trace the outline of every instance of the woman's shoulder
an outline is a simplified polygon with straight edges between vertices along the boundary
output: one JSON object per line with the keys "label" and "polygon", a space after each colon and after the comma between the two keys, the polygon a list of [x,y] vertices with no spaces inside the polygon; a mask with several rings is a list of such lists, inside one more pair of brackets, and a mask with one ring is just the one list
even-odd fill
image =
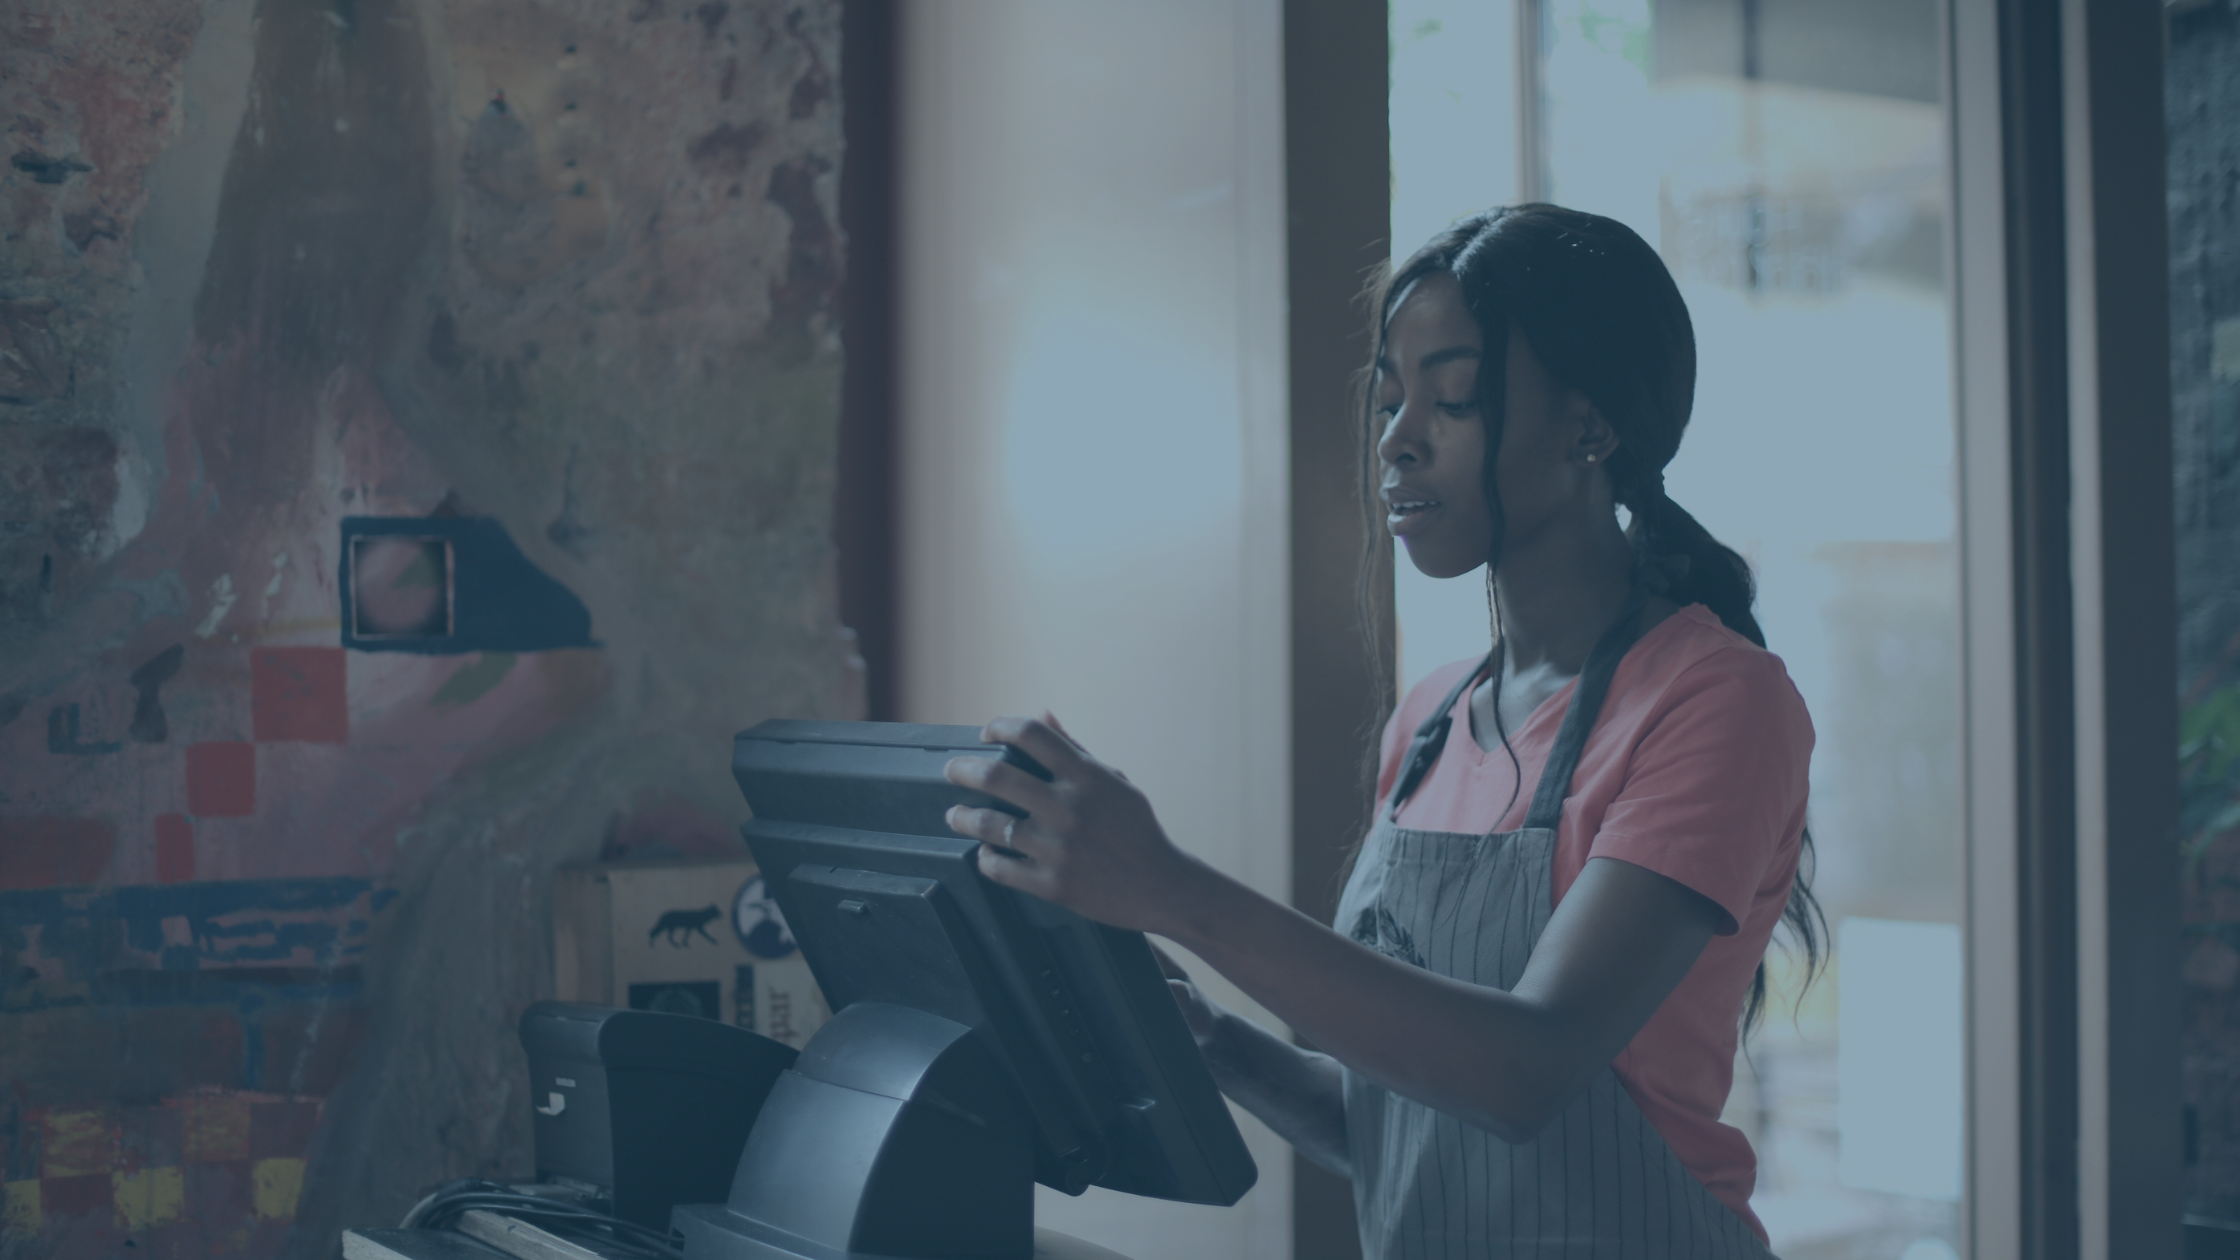
{"label": "woman's shoulder", "polygon": [[1669,702],[1715,698],[1724,703],[1765,710],[1785,711],[1807,720],[1802,700],[1780,656],[1730,629],[1706,605],[1694,604],[1679,609],[1644,637],[1639,654],[1644,681],[1665,692]]}

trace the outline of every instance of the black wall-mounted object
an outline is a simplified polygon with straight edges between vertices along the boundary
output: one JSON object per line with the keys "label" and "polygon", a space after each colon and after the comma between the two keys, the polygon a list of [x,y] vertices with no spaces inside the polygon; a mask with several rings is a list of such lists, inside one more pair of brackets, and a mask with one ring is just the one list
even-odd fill
{"label": "black wall-mounted object", "polygon": [[780,1074],[793,1065],[798,1052],[775,1040],[723,1023],[680,1015],[559,1002],[532,1005],[520,1021],[520,1035],[529,1064],[538,1179],[564,1178],[596,1188],[611,1203],[614,1214],[657,1229],[667,1226],[673,1205],[722,1197],[727,1192],[750,1129]]}
{"label": "black wall-mounted object", "polygon": [[981,742],[976,728],[872,723],[767,722],[737,737],[733,771],[756,815],[743,834],[835,1014],[780,1079],[746,1145],[728,1201],[678,1207],[688,1260],[837,1260],[876,1256],[1025,1260],[1033,1252],[1032,1181],[1078,1195],[1089,1185],[1187,1202],[1231,1205],[1253,1185],[1258,1173],[1142,934],[1110,928],[988,881],[977,870],[977,843],[948,831],[945,808],[981,798],[945,782],[941,768],[954,756],[1001,757],[1035,774],[1043,771],[1014,750]]}
{"label": "black wall-mounted object", "polygon": [[601,646],[592,636],[591,615],[579,597],[528,558],[496,518],[466,516],[344,517],[338,577],[343,647],[356,651],[454,655],[476,652],[522,652]]}

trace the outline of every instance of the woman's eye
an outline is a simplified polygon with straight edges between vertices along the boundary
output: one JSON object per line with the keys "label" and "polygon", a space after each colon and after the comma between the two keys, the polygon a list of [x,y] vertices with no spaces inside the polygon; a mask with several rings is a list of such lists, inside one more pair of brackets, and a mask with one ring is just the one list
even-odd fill
{"label": "woman's eye", "polygon": [[1474,400],[1456,403],[1441,402],[1437,404],[1439,410],[1447,415],[1460,417],[1475,414],[1478,408]]}

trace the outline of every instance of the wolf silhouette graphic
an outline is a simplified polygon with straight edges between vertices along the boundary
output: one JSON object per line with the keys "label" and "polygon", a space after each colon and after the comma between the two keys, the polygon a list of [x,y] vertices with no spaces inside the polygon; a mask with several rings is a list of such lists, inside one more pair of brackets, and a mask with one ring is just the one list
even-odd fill
{"label": "wolf silhouette graphic", "polygon": [[707,925],[722,916],[719,906],[711,905],[699,910],[672,910],[664,913],[648,932],[649,946],[656,939],[665,936],[671,947],[684,948],[689,945],[691,936],[695,933],[713,944],[719,943],[707,930]]}

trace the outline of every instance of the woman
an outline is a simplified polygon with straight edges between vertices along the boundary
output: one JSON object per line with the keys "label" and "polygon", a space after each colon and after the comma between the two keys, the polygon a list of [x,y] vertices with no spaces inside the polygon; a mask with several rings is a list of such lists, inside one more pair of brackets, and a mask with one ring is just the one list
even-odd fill
{"label": "woman", "polygon": [[952,810],[951,825],[981,842],[984,874],[1102,921],[1179,941],[1326,1053],[1313,1054],[1205,1001],[1184,977],[1175,986],[1222,1089],[1317,1162],[1354,1180],[1366,1256],[1766,1256],[1764,1231],[1748,1208],[1756,1161],[1742,1133],[1719,1123],[1740,1029],[1762,999],[1765,948],[1786,916],[1816,958],[1815,907],[1799,879],[1812,731],[1802,702],[1754,623],[1749,569],[1664,494],[1661,481],[1690,414],[1695,371],[1693,332],[1679,292],[1652,248],[1614,220],[1531,204],[1472,218],[1432,240],[1382,286],[1370,429],[1385,519],[1423,573],[1447,579],[1486,565],[1498,639],[1490,657],[1437,670],[1409,694],[1383,736],[1376,824],[1358,854],[1332,930],[1209,869],[1169,841],[1142,795],[1075,745],[1052,720],[997,719],[985,737],[1015,745],[1055,773],[1048,783],[984,758],[952,761],[949,776],[1026,811]]}

